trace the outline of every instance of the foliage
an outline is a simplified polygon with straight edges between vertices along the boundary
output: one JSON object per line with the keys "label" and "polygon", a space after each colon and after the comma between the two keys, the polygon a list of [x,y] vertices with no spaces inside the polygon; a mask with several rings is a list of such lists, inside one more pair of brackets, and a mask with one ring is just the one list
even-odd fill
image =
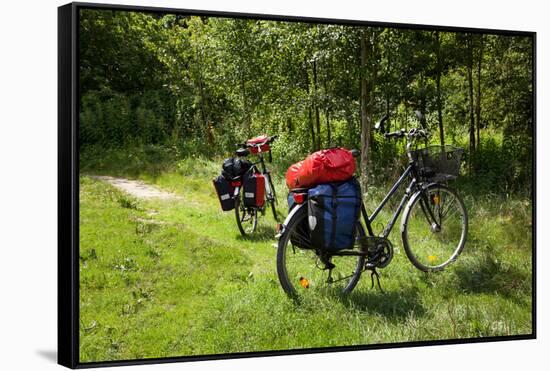
{"label": "foliage", "polygon": [[[472,179],[491,182],[501,190],[530,189],[532,139],[532,39],[528,37],[334,25],[98,10],[81,10],[80,67],[81,84],[80,143],[84,159],[92,159],[86,152],[98,146],[107,149],[128,148],[155,145],[179,148],[182,156],[194,153],[212,157],[229,155],[236,144],[262,132],[281,136],[274,149],[280,170],[314,150],[338,145],[365,150],[360,133],[376,118],[389,113],[391,129],[409,128],[419,125],[413,119],[412,110],[426,112],[433,143],[461,144],[468,149],[467,175]],[[374,134],[370,142],[370,155],[365,163],[374,182],[388,180],[387,174],[393,174],[401,148],[399,143],[386,143]],[[497,152],[508,157],[512,166],[502,173]],[[366,82],[365,102],[361,103],[360,81]],[[365,109],[363,119],[371,120],[364,126],[360,121],[361,106]],[[361,50],[362,37],[367,41],[368,50]],[[502,139],[497,143],[490,140],[495,135]],[[486,178],[488,171],[499,175]],[[362,51],[367,58],[361,61]]]}
{"label": "foliage", "polygon": [[[525,334],[531,333],[531,267],[533,119],[532,38],[520,36],[400,29],[83,9],[80,14],[80,101],[79,124],[80,168],[80,335],[81,361],[94,361],[269,350]],[[399,251],[398,232],[390,234],[397,251],[393,263],[381,272],[386,295],[369,289],[370,280],[365,276],[351,297],[324,297],[296,306],[286,299],[278,283],[273,262],[273,221],[268,214],[251,240],[241,238],[232,215],[222,214],[210,182],[219,173],[221,160],[233,154],[236,144],[258,134],[280,135],[272,147],[274,162],[270,165],[279,197],[279,208],[284,210],[284,174],[288,166],[321,147],[344,146],[368,153],[362,176],[369,179],[364,203],[371,212],[407,163],[403,141],[387,141],[380,133],[368,132],[377,118],[389,113],[388,130],[410,129],[419,125],[412,111],[423,111],[431,136],[426,144],[451,144],[466,148],[462,174],[456,182],[468,210],[470,223],[467,247],[457,263],[441,274],[419,274]],[[145,180],[177,194],[178,200],[138,200],[84,174],[124,176]],[[383,209],[379,220],[388,221],[392,215]],[[389,206],[397,206],[399,200],[391,199]]]}

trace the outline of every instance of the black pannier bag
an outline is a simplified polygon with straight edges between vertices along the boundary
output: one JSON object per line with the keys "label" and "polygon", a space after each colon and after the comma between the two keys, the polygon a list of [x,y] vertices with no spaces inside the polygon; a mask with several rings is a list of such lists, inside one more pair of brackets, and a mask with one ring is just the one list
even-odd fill
{"label": "black pannier bag", "polygon": [[308,190],[308,223],[310,231],[310,240],[313,247],[332,251],[353,248],[356,235],[358,218],[360,213],[361,197],[360,187],[356,179],[352,178],[351,180],[345,182],[321,184]]}
{"label": "black pannier bag", "polygon": [[243,181],[243,185],[244,205],[248,207],[263,207],[265,199],[265,179],[264,175],[260,173],[248,172],[244,177]]}
{"label": "black pannier bag", "polygon": [[220,175],[215,179],[213,181],[214,186],[223,211],[229,211],[234,209],[234,198],[233,196],[234,188],[229,180],[227,180],[224,176]]}
{"label": "black pannier bag", "polygon": [[235,178],[243,176],[251,167],[251,162],[245,159],[235,158],[228,158],[224,160],[222,167],[222,174],[226,179],[231,180]]}

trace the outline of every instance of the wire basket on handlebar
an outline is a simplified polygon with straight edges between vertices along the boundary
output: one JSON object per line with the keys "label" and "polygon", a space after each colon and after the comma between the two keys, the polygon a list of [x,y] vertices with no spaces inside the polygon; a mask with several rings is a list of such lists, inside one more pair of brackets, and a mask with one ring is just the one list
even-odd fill
{"label": "wire basket on handlebar", "polygon": [[445,145],[443,146],[428,146],[428,147],[411,151],[412,158],[415,162],[419,175],[430,181],[443,181],[456,179],[459,174],[462,156],[464,151],[463,149],[449,145]]}

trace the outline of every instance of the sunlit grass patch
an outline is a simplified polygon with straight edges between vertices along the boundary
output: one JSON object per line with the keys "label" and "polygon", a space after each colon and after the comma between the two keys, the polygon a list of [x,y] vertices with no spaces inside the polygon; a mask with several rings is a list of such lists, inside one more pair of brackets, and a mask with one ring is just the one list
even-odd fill
{"label": "sunlit grass patch", "polygon": [[[403,252],[398,226],[390,236],[395,248],[394,259],[388,267],[380,271],[384,293],[371,288],[370,276],[366,273],[350,296],[328,295],[309,298],[298,305],[285,296],[279,284],[275,268],[274,221],[269,212],[261,219],[257,233],[250,238],[240,236],[232,212],[224,213],[220,209],[210,180],[220,166],[200,160],[183,161],[182,171],[161,172],[153,177],[142,173],[139,178],[182,197],[174,200],[144,200],[132,198],[103,182],[84,176],[80,180],[80,331],[81,361],[92,361],[302,348],[523,334],[531,333],[531,264],[530,203],[524,200],[465,195],[470,221],[468,241],[461,257],[443,273],[425,274],[413,267]],[[280,210],[287,212],[283,179],[276,177]],[[380,198],[377,191],[365,198],[370,211]],[[379,231],[391,215],[388,210],[381,213],[380,222],[373,227]]]}

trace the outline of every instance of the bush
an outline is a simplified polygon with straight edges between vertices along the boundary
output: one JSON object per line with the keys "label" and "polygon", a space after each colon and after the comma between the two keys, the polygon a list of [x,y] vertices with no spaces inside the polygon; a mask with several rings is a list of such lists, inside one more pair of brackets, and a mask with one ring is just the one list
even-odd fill
{"label": "bush", "polygon": [[470,180],[474,183],[475,187],[486,192],[515,193],[529,194],[531,191],[531,168],[523,164],[531,164],[530,153],[531,151],[529,143],[523,143],[517,138],[505,138],[500,143],[497,139],[490,137],[482,139],[480,146],[471,157],[471,172],[469,176]]}
{"label": "bush", "polygon": [[125,95],[106,89],[98,91],[90,91],[82,96],[80,116],[80,148],[96,145],[100,145],[106,148],[119,148],[133,146],[137,144],[160,144],[168,141],[175,121],[175,106],[173,97],[158,91],[150,91],[144,94]]}
{"label": "bush", "polygon": [[118,176],[127,176],[136,177],[142,174],[157,176],[162,172],[171,169],[181,156],[179,149],[174,146],[150,145],[137,145],[130,147],[107,149],[100,145],[87,146],[81,149],[80,156],[80,170],[82,173],[103,174]]}

